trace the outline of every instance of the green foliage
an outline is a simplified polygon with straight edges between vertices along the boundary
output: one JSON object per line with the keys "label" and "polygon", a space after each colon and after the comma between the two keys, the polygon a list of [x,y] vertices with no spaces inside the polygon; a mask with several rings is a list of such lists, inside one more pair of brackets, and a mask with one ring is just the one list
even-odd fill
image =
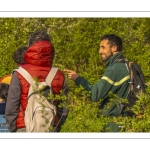
{"label": "green foliage", "polygon": [[123,117],[115,118],[116,122],[122,124],[123,124],[123,129],[122,127],[121,132],[149,132],[150,130],[150,108],[149,110],[150,106],[150,100],[149,102],[150,97],[150,93],[146,92],[146,94],[141,94],[143,95],[138,96],[139,99],[133,107],[133,108],[128,109],[131,110],[134,114],[134,116],[132,117]]}
{"label": "green foliage", "polygon": [[81,86],[80,88],[76,88],[73,90],[69,92],[68,96],[69,102],[68,107],[69,111],[69,115],[66,122],[63,127],[61,131],[62,132],[98,132],[103,131],[103,129],[106,125],[107,124],[109,119],[107,117],[103,117],[101,114],[99,117],[97,117],[100,112],[100,111],[98,108],[99,102],[94,102],[96,103],[91,102],[89,98],[90,94],[90,92],[85,91]]}
{"label": "green foliage", "polygon": [[[150,79],[149,81],[150,73],[150,36],[150,18],[0,18],[1,27],[0,46],[0,62],[1,66],[0,73],[0,77],[1,77],[12,72],[12,70],[18,66],[13,61],[12,56],[13,52],[19,47],[28,45],[28,38],[31,33],[38,30],[44,30],[50,34],[52,43],[55,48],[55,57],[53,65],[61,70],[65,68],[71,69],[77,71],[82,76],[86,77],[92,85],[100,79],[105,69],[104,65],[99,54],[98,53],[99,49],[100,37],[107,33],[113,33],[122,37],[123,41],[123,54],[130,60],[137,62],[141,67],[145,76],[146,81],[148,85],[147,94],[139,97],[139,100],[133,109],[136,115],[134,118],[118,117],[112,119],[116,122],[124,124],[121,132],[149,132],[149,112],[150,108],[149,103],[149,97],[150,91],[149,87]],[[70,111],[67,120],[62,129],[62,132],[98,132],[103,131],[104,127],[110,120],[110,118],[101,116],[97,119],[98,107],[99,102],[91,102],[88,97],[90,93],[85,92],[83,89],[79,88],[71,81],[67,79],[69,90],[69,102],[68,107]],[[141,111],[141,103],[144,107]]]}

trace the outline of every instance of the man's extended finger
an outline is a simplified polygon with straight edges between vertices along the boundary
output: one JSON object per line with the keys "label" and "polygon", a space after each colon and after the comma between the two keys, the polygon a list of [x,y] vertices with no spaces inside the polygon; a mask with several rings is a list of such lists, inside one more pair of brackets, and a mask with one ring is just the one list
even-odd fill
{"label": "man's extended finger", "polygon": [[74,71],[67,69],[62,70],[69,73],[73,72]]}

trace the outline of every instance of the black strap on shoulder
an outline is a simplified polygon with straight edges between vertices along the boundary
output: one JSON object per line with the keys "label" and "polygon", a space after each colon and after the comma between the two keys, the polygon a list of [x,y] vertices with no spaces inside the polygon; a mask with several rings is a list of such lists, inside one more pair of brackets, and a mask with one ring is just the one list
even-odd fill
{"label": "black strap on shoulder", "polygon": [[130,76],[130,82],[129,80],[130,86],[132,82],[133,84],[132,78],[133,74],[131,70],[131,64],[134,62],[132,62],[127,59],[122,55],[118,57],[113,63],[124,63],[125,64]]}
{"label": "black strap on shoulder", "polygon": [[117,62],[121,63],[124,63],[128,60],[122,55],[118,57],[117,57],[115,61],[112,63],[119,63]]}

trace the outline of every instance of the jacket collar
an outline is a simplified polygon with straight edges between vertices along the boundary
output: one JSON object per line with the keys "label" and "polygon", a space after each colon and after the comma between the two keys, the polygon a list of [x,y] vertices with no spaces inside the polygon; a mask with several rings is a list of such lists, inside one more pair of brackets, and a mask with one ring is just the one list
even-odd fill
{"label": "jacket collar", "polygon": [[118,53],[110,57],[105,64],[105,67],[107,67],[111,65],[115,60],[121,57],[123,57],[123,56],[122,52],[118,52]]}

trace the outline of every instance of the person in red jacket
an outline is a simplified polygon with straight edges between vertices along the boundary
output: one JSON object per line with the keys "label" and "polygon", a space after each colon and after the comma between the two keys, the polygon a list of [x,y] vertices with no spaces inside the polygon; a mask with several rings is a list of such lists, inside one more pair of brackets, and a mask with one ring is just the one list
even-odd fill
{"label": "person in red jacket", "polygon": [[[9,85],[11,81],[12,75],[13,74],[8,74],[0,78],[0,121],[2,121],[2,124],[0,124],[1,128],[0,126],[0,132],[8,132],[7,126],[3,126],[6,124],[5,115],[6,102],[8,93]],[[13,57],[12,57],[15,63],[16,62],[18,65],[19,66],[20,66],[24,64],[24,53],[26,52],[27,48],[26,46],[21,46],[23,47],[19,47],[13,54]],[[5,127],[7,128],[4,128]]]}
{"label": "person in red jacket", "polygon": [[[32,77],[37,78],[39,82],[43,82],[48,74],[52,67],[54,56],[54,51],[55,53],[54,47],[51,42],[49,35],[46,32],[42,31],[37,31],[31,35],[29,39],[28,48],[24,56],[25,63],[22,67],[28,71]],[[26,132],[26,129],[24,119],[24,113],[26,109],[27,103],[28,105],[28,92],[30,84],[17,72],[14,72],[11,81],[9,88],[7,99],[5,114],[7,123],[11,132]],[[67,85],[65,79],[65,77],[62,71],[58,69],[57,73],[52,82],[52,87],[54,94],[62,94],[67,96],[68,88],[67,90]],[[57,132],[60,132],[61,128],[64,123],[66,119],[68,114],[68,110],[64,107],[58,107],[58,106],[61,102],[61,100],[57,100],[56,99],[55,104],[57,107],[57,114],[55,118],[55,126],[57,126]]]}
{"label": "person in red jacket", "polygon": [[[0,102],[3,101],[1,102],[6,102],[8,92],[10,81],[11,83],[12,74],[13,73],[5,75],[4,76],[0,78]],[[19,66],[20,66],[24,64],[25,63],[24,60],[24,55],[28,47],[24,46],[21,47],[20,47],[13,53],[13,57],[12,57],[15,63],[16,62],[18,65]]]}

